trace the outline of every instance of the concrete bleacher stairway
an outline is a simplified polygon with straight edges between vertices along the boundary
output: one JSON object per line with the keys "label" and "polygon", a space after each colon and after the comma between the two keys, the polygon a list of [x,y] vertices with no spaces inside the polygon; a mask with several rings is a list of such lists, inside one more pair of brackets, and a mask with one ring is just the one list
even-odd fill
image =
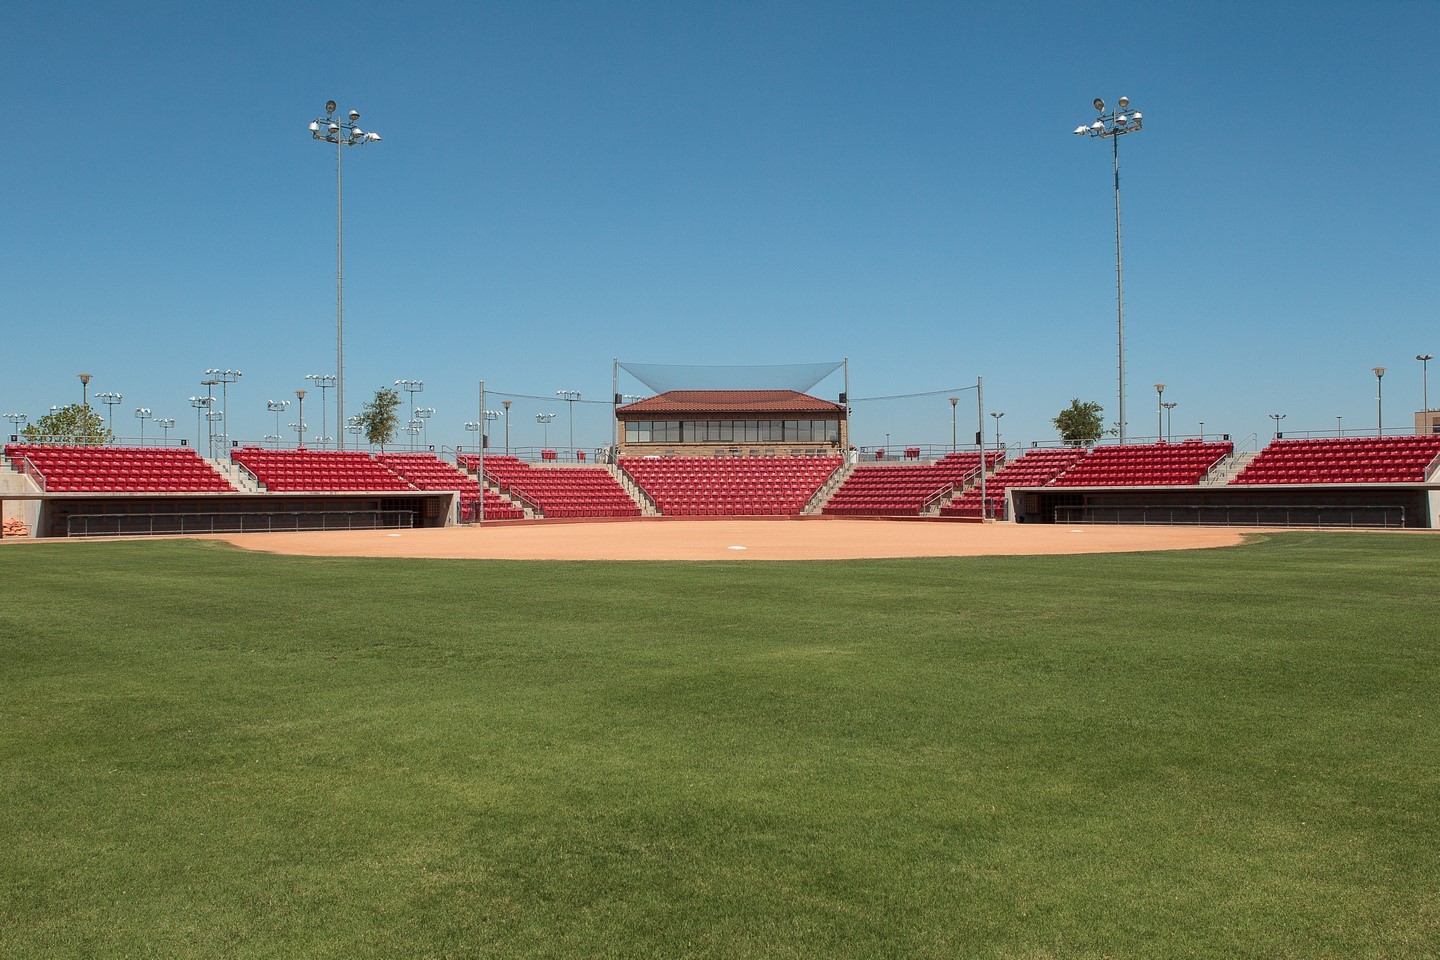
{"label": "concrete bleacher stairway", "polygon": [[636,503],[640,508],[642,516],[651,517],[660,515],[660,511],[654,501],[613,461],[605,463],[605,468],[622,488]]}
{"label": "concrete bleacher stairway", "polygon": [[844,483],[855,468],[855,464],[843,463],[822,485],[802,510],[802,515],[818,515],[822,514],[824,507]]}
{"label": "concrete bleacher stairway", "polygon": [[1203,486],[1219,486],[1228,485],[1234,477],[1244,470],[1257,455],[1258,451],[1235,453],[1216,464],[1211,470],[1199,483]]}

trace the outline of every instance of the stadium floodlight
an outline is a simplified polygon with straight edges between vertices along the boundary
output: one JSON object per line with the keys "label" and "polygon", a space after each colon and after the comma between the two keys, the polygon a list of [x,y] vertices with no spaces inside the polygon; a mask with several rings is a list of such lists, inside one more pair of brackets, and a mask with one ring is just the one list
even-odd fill
{"label": "stadium floodlight", "polygon": [[287,409],[291,402],[289,399],[283,400],[267,400],[267,410],[274,413],[276,422],[275,434],[265,439],[274,439],[278,450],[281,439],[281,427],[280,422],[282,413]]}
{"label": "stadium floodlight", "polygon": [[[378,142],[382,139],[373,131],[362,131],[357,124],[360,114],[355,110],[349,111],[349,122],[335,118],[337,106],[333,99],[325,102],[326,115],[311,122],[309,128],[313,139],[336,144],[337,224],[337,271],[336,275],[337,333],[337,356],[335,384],[337,392],[337,424],[345,422],[343,385],[344,381],[343,296],[343,148]],[[343,439],[336,442],[343,449]]]}
{"label": "stadium floodlight", "polygon": [[223,431],[221,435],[222,441],[226,441],[223,445],[228,446],[229,431],[228,406],[228,385],[238,381],[244,374],[238,370],[209,368],[204,372],[211,383],[219,383],[222,387],[222,401]]}
{"label": "stadium floodlight", "polygon": [[409,393],[410,397],[411,415],[411,419],[415,419],[415,394],[424,390],[424,381],[420,379],[398,379],[394,381],[394,386]]}
{"label": "stadium floodlight", "polygon": [[556,418],[557,414],[550,412],[540,413],[535,415],[536,421],[542,425],[544,429],[544,433],[543,446],[548,448],[548,425]]}
{"label": "stadium floodlight", "polygon": [[1385,366],[1377,366],[1372,369],[1377,381],[1377,436],[1383,436],[1383,377],[1387,369]]}
{"label": "stadium floodlight", "polygon": [[[1428,414],[1429,410],[1428,403],[1428,362],[1434,357],[1428,353],[1421,355],[1416,355],[1416,360],[1422,362],[1422,412]],[[1431,432],[1428,417],[1426,419],[1426,432]]]}
{"label": "stadium floodlight", "polygon": [[416,416],[422,423],[424,430],[424,434],[422,442],[428,449],[428,420],[434,416],[437,411],[432,407],[419,408],[416,412]]}
{"label": "stadium floodlight", "polygon": [[152,417],[152,409],[144,407],[136,407],[134,414],[139,422],[140,436],[140,442],[143,447],[144,441],[144,432],[145,422]]}
{"label": "stadium floodlight", "polygon": [[28,414],[17,412],[11,412],[3,415],[12,425],[11,429],[13,434],[17,439],[22,429],[24,424],[28,423]]}
{"label": "stadium floodlight", "polygon": [[[197,426],[196,449],[198,453],[200,445],[201,431],[202,411],[208,411],[213,404],[213,397],[208,396],[204,397],[192,396],[188,398],[191,405],[196,411],[197,419]],[[213,459],[213,449],[211,455]]]}
{"label": "stadium floodlight", "polygon": [[[312,374],[305,375],[306,380],[312,382],[322,392],[322,434],[320,441],[322,445],[329,440],[326,436],[328,423],[326,415],[327,408],[326,401],[326,391],[330,388],[336,386],[337,379],[335,374]],[[340,418],[337,413],[337,428],[340,421]]]}
{"label": "stadium floodlight", "polygon": [[1275,439],[1279,440],[1281,436],[1280,425],[1280,421],[1284,419],[1287,414],[1269,414],[1268,417],[1275,421]]}
{"label": "stadium floodlight", "polygon": [[296,429],[297,433],[297,449],[303,448],[303,435],[306,428],[303,418],[303,401],[307,391],[303,388],[294,390],[297,401],[297,423],[290,424],[292,428]]}
{"label": "stadium floodlight", "polygon": [[169,430],[175,426],[175,422],[174,418],[154,418],[153,422],[163,430],[163,442],[168,445],[168,438]]}
{"label": "stadium floodlight", "polygon": [[1163,393],[1166,387],[1165,383],[1156,383],[1155,388],[1157,391],[1157,440],[1163,439]]}
{"label": "stadium floodlight", "polygon": [[[464,424],[464,428],[469,432],[478,434],[481,428],[481,423],[478,421],[466,421]],[[477,441],[477,443],[484,441]]]}
{"label": "stadium floodlight", "polygon": [[1087,127],[1075,129],[1076,135],[1086,131],[1091,138],[1109,139],[1112,143],[1115,214],[1117,310],[1118,422],[1118,436],[1121,443],[1125,442],[1127,426],[1125,392],[1123,270],[1120,187],[1118,152],[1118,143],[1121,135],[1140,131],[1143,126],[1141,112],[1129,110],[1130,102],[1129,97],[1120,97],[1117,110],[1106,113],[1105,101],[1097,97],[1093,102],[1094,108],[1101,115]]}
{"label": "stadium floodlight", "polygon": [[580,391],[563,389],[555,391],[557,396],[567,401],[569,405],[569,445],[572,455],[574,451],[574,438],[573,431],[574,423],[573,418],[574,402],[581,399],[582,395]]}
{"label": "stadium floodlight", "polygon": [[123,402],[123,394],[116,392],[107,392],[97,392],[97,400],[99,400],[107,406],[107,420],[113,424],[114,423],[113,412],[113,408]]}
{"label": "stadium floodlight", "polygon": [[1177,402],[1171,401],[1162,403],[1165,413],[1165,438],[1167,442],[1173,442],[1173,432],[1172,411],[1178,405]]}

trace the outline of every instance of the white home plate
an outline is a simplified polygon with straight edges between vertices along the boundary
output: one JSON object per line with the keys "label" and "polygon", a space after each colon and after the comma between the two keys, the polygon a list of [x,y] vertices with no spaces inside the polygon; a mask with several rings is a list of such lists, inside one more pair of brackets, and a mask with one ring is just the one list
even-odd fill
{"label": "white home plate", "polygon": [[748,548],[745,546],[735,545],[733,546],[728,546],[727,549],[732,550],[745,550]]}
{"label": "white home plate", "polygon": [[389,537],[400,537],[401,535],[397,533],[392,533],[387,535]]}

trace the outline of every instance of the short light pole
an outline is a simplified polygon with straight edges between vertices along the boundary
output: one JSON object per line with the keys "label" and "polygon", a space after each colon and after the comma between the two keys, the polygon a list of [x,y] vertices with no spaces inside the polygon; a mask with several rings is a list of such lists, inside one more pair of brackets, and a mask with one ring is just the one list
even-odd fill
{"label": "short light pole", "polygon": [[350,419],[345,429],[355,438],[354,444],[357,450],[359,448],[360,442],[359,438],[364,431],[364,425],[360,415],[353,415]]}
{"label": "short light pole", "polygon": [[422,421],[417,418],[409,420],[405,429],[411,436],[411,441],[410,445],[412,449],[415,447],[415,439],[420,433],[423,428]]}
{"label": "short light pole", "polygon": [[995,422],[996,440],[996,448],[997,458],[1002,448],[1001,444],[1000,421],[1006,413],[992,411],[990,415],[994,418]]}
{"label": "short light pole", "polygon": [[278,450],[281,440],[281,414],[287,409],[291,402],[290,400],[267,400],[267,410],[274,413],[276,425],[275,429],[274,440]]}
{"label": "short light pole", "polygon": [[573,429],[574,425],[573,416],[574,402],[582,398],[581,392],[574,390],[562,390],[555,391],[557,396],[567,401],[569,405],[569,444],[572,456],[574,451],[574,434]]}
{"label": "short light pole", "polygon": [[197,421],[196,452],[198,452],[201,443],[202,425],[202,411],[207,411],[213,402],[212,398],[206,397],[192,396],[188,398],[191,405],[196,411]]}
{"label": "short light pole", "polygon": [[[1422,412],[1429,413],[1428,400],[1428,363],[1434,356],[1426,353],[1421,355],[1416,355],[1416,360],[1422,362]],[[1426,420],[1428,429],[1429,421],[1427,416]]]}
{"label": "short light pole", "polygon": [[948,399],[952,409],[952,436],[951,453],[956,452],[958,444],[957,421],[957,412],[958,398],[951,395]]}
{"label": "short light pole", "polygon": [[23,425],[28,422],[28,414],[16,412],[11,412],[3,415],[6,420],[10,421],[12,425],[11,430],[12,434],[18,439],[20,433],[23,429]]}
{"label": "short light pole", "polygon": [[416,412],[416,417],[421,421],[423,432],[422,444],[428,449],[428,420],[434,416],[437,411],[432,407],[419,408]]}
{"label": "short light pole", "polygon": [[[327,389],[335,386],[337,381],[336,374],[306,374],[305,379],[312,382],[322,393],[322,444],[328,440],[326,394]],[[340,422],[340,418],[337,412],[337,429]]]}
{"label": "short light pole", "polygon": [[415,398],[416,393],[423,392],[424,388],[424,381],[419,379],[399,379],[394,382],[394,386],[410,394],[411,420],[416,419],[415,414],[416,407]]}
{"label": "short light pole", "polygon": [[556,418],[557,414],[553,413],[540,413],[535,416],[536,421],[542,425],[544,430],[543,437],[543,446],[548,449],[548,425]]}
{"label": "short light pole", "polygon": [[1287,415],[1285,414],[1271,414],[1267,416],[1275,422],[1275,439],[1279,440],[1281,436],[1280,425],[1280,421],[1284,419]]}
{"label": "short light pole", "polygon": [[303,401],[307,392],[304,388],[294,390],[297,401],[297,423],[291,425],[297,429],[297,449],[303,448],[303,436],[306,426],[303,419]]}
{"label": "short light pole", "polygon": [[478,436],[478,434],[481,428],[481,423],[478,421],[466,421],[464,424],[464,428],[468,431]]}
{"label": "short light pole", "polygon": [[1177,406],[1177,402],[1172,401],[1163,403],[1166,416],[1166,425],[1165,436],[1166,442],[1173,442],[1172,417],[1172,411]]}
{"label": "short light pole", "polygon": [[343,148],[378,142],[382,139],[377,132],[362,130],[358,125],[359,111],[349,110],[347,121],[336,116],[337,106],[333,99],[325,104],[326,115],[311,122],[309,126],[313,139],[336,144],[337,200],[337,279],[336,290],[337,312],[337,359],[335,384],[337,389],[337,424],[345,421],[344,414],[343,287]]}
{"label": "short light pole", "polygon": [[1199,421],[1200,429],[1200,435],[1199,439],[1203,442],[1205,438],[1204,421]]}
{"label": "short light pole", "polygon": [[1138,110],[1131,111],[1128,97],[1121,96],[1118,102],[1118,109],[1107,114],[1104,99],[1096,98],[1092,103],[1099,116],[1090,124],[1077,127],[1072,133],[1093,138],[1111,139],[1112,145],[1114,175],[1117,299],[1118,413],[1119,442],[1124,444],[1126,433],[1124,356],[1123,264],[1121,238],[1121,212],[1118,143],[1120,136],[1141,130],[1143,117]]}
{"label": "short light pole", "polygon": [[174,418],[155,418],[153,422],[163,430],[163,443],[168,444],[168,440],[169,430],[175,426],[175,422]]}
{"label": "short light pole", "polygon": [[1163,393],[1166,387],[1165,383],[1156,383],[1155,388],[1157,391],[1157,440],[1163,440],[1164,436],[1163,429]]}
{"label": "short light pole", "polygon": [[503,400],[502,405],[504,412],[504,451],[507,456],[509,453],[510,440],[509,423],[509,415],[512,401],[508,400]]}
{"label": "short light pole", "polygon": [[107,420],[113,425],[114,421],[113,416],[113,408],[123,402],[123,394],[116,392],[98,392],[96,398],[107,406]]}
{"label": "short light pole", "polygon": [[82,385],[82,408],[88,410],[88,384],[92,378],[92,374],[88,373],[80,373],[77,375]]}
{"label": "short light pole", "polygon": [[228,446],[229,432],[228,407],[228,385],[238,381],[243,375],[242,371],[229,369],[221,370],[212,368],[205,371],[206,375],[222,386],[222,408],[224,428],[221,439],[227,441],[224,446]]}
{"label": "short light pole", "polygon": [[1343,437],[1343,432],[1341,426],[1342,416],[1338,415],[1336,416],[1337,424],[1337,437]]}
{"label": "short light pole", "polygon": [[150,408],[140,407],[135,409],[135,415],[139,423],[140,437],[140,442],[143,447],[144,439],[145,422],[152,417],[152,411]]}
{"label": "short light pole", "polygon": [[1377,436],[1383,436],[1383,377],[1387,368],[1383,366],[1377,366],[1372,369],[1377,381]]}
{"label": "short light pole", "polygon": [[487,427],[482,436],[482,441],[488,449],[488,435],[489,425],[500,419],[504,416],[504,412],[491,409],[482,410],[482,415]]}
{"label": "short light pole", "polygon": [[885,445],[884,454],[886,459],[889,459],[891,455],[890,446],[890,437],[891,435],[888,431],[885,435]]}

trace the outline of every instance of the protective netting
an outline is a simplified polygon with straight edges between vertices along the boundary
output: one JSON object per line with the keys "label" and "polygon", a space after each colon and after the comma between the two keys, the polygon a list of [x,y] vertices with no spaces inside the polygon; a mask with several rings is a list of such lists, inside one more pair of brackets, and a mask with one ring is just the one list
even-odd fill
{"label": "protective netting", "polygon": [[794,390],[804,394],[845,365],[842,361],[814,363],[759,365],[690,365],[639,363],[619,361],[619,367],[658,394],[674,390]]}

